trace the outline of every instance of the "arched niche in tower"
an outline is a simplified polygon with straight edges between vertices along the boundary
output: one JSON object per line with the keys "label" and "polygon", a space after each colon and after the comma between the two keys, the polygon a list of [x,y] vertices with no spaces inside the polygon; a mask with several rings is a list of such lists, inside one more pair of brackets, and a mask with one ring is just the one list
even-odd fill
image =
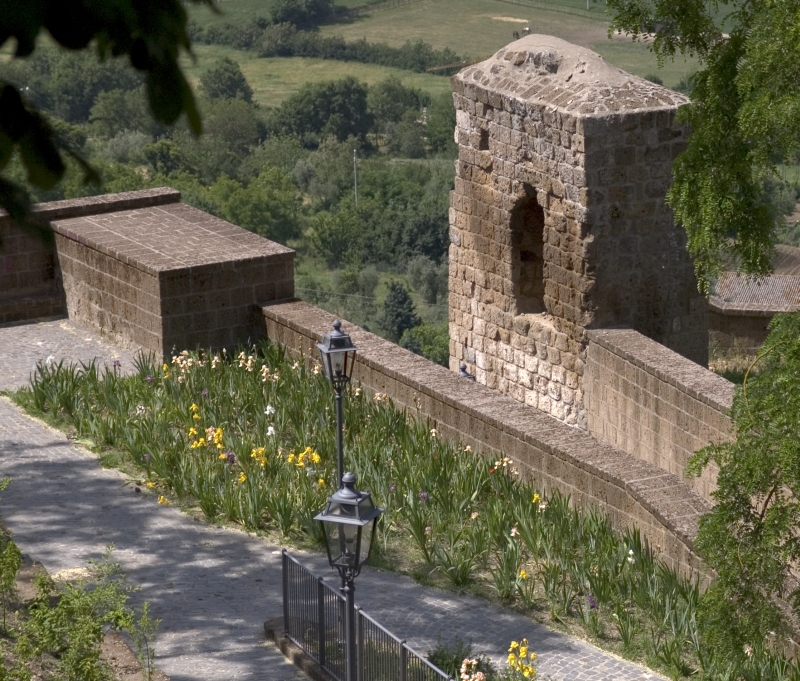
{"label": "arched niche in tower", "polygon": [[544,211],[537,201],[536,190],[527,183],[524,187],[525,193],[516,203],[511,212],[512,256],[512,275],[517,314],[537,314],[545,311],[544,300],[544,266],[543,257],[544,225]]}

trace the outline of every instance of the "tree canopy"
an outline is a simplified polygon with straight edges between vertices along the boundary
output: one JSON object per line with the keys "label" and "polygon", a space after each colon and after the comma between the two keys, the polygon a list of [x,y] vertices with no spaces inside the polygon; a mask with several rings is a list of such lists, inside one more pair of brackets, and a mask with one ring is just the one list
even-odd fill
{"label": "tree canopy", "polygon": [[769,632],[785,633],[791,618],[786,617],[790,602],[796,618],[800,613],[800,586],[787,580],[800,562],[800,537],[797,532],[800,522],[800,313],[776,315],[771,324],[771,332],[753,364],[761,372],[750,371],[735,396],[731,413],[736,434],[736,440],[702,449],[692,460],[690,472],[698,472],[712,461],[719,467],[714,509],[701,520],[697,543],[706,564],[718,574],[701,601],[701,616],[707,644],[735,658],[742,658],[746,648],[760,649],[769,644]]}
{"label": "tree canopy", "polygon": [[[773,247],[780,229],[785,226],[782,214],[772,205],[765,185],[775,174],[775,160],[793,158],[800,148],[800,14],[796,0],[664,0],[607,0],[613,17],[610,32],[620,29],[638,39],[649,40],[660,61],[682,54],[698,56],[703,68],[693,77],[692,103],[682,109],[680,117],[694,129],[686,150],[674,164],[674,180],[667,198],[679,222],[684,226],[700,283],[706,290],[727,259],[733,259],[744,272],[762,276],[770,271]],[[715,18],[722,6],[731,9],[724,23]]]}
{"label": "tree canopy", "polygon": [[230,99],[239,98],[248,103],[252,101],[253,91],[244,76],[238,63],[227,57],[223,57],[216,62],[213,67],[204,72],[200,79],[200,86],[204,95],[210,99]]}
{"label": "tree canopy", "polygon": [[[180,50],[190,51],[190,43],[186,32],[187,16],[181,0],[117,0],[113,2],[86,2],[82,0],[27,0],[23,2],[4,3],[0,19],[0,46],[14,38],[14,58],[19,59],[30,57],[37,49],[37,39],[45,31],[62,47],[72,50],[93,49],[101,62],[113,57],[126,56],[133,68],[143,73],[150,108],[156,120],[171,125],[185,112],[193,132],[200,133],[201,122],[190,87],[178,63]],[[26,170],[28,183],[43,189],[50,189],[63,177],[66,170],[63,155],[77,155],[67,147],[27,95],[26,84],[1,80],[0,85],[0,172],[6,169],[15,152],[19,153]],[[0,175],[0,205],[21,222],[25,223],[29,202],[28,194],[23,186]],[[88,164],[79,159],[89,177],[93,172]],[[197,3],[212,4],[211,0],[191,0]]]}

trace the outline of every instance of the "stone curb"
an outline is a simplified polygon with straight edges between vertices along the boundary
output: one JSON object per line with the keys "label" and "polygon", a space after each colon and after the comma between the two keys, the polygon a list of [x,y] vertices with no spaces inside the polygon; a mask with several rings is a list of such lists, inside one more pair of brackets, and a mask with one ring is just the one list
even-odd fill
{"label": "stone curb", "polygon": [[265,635],[268,641],[271,641],[292,664],[308,676],[313,681],[336,681],[336,679],[326,671],[310,656],[284,634],[283,617],[278,617],[264,622]]}

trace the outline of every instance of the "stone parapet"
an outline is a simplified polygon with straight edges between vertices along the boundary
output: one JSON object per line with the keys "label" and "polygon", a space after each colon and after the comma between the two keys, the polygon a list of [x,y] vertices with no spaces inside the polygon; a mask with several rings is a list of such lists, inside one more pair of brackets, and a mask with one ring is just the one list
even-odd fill
{"label": "stone parapet", "polygon": [[[475,450],[493,456],[502,453],[512,458],[526,476],[535,479],[544,490],[558,490],[571,496],[573,504],[584,507],[593,504],[607,513],[618,530],[635,525],[660,553],[662,559],[689,575],[703,570],[693,546],[700,516],[711,509],[708,502],[690,489],[680,478],[543,413],[482,385],[458,378],[450,371],[346,322],[343,328],[351,335],[358,349],[353,377],[371,391],[384,393],[407,412],[429,419],[443,436],[468,444]],[[319,354],[315,346],[330,329],[334,316],[301,300],[274,303],[263,308],[267,337],[285,346],[294,356],[315,360]]]}
{"label": "stone parapet", "polygon": [[702,447],[730,439],[732,426],[729,414],[733,399],[734,387],[732,383],[633,330],[589,330],[587,361],[584,379],[589,433],[598,439],[679,477],[698,494],[709,500],[716,486],[717,468],[711,463],[699,478],[686,478],[685,471],[690,457]]}
{"label": "stone parapet", "polygon": [[[15,323],[45,317],[66,315],[66,302],[53,239],[35,235],[18,227],[4,210],[0,210],[0,324]],[[151,206],[180,202],[180,192],[167,188],[159,188],[147,190],[111,194],[37,204],[31,207],[31,220],[41,224],[47,237],[49,221]]]}
{"label": "stone parapet", "polygon": [[258,305],[274,300],[290,298],[294,295],[293,251],[182,203],[172,204],[86,215],[52,222],[70,317],[97,329],[121,347],[130,350],[142,348],[162,358],[176,349],[229,347],[257,339],[263,331]]}

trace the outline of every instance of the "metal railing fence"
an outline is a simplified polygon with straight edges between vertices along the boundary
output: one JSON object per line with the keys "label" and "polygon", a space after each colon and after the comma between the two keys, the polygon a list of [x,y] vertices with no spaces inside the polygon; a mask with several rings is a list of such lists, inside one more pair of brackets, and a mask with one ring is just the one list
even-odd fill
{"label": "metal railing fence", "polygon": [[[283,555],[283,605],[284,631],[287,636],[335,678],[339,681],[345,681],[347,648],[345,634],[346,600],[340,590],[316,576],[284,550]],[[453,681],[451,677],[436,667],[423,656],[393,634],[360,608],[356,607],[357,661],[358,681]]]}

